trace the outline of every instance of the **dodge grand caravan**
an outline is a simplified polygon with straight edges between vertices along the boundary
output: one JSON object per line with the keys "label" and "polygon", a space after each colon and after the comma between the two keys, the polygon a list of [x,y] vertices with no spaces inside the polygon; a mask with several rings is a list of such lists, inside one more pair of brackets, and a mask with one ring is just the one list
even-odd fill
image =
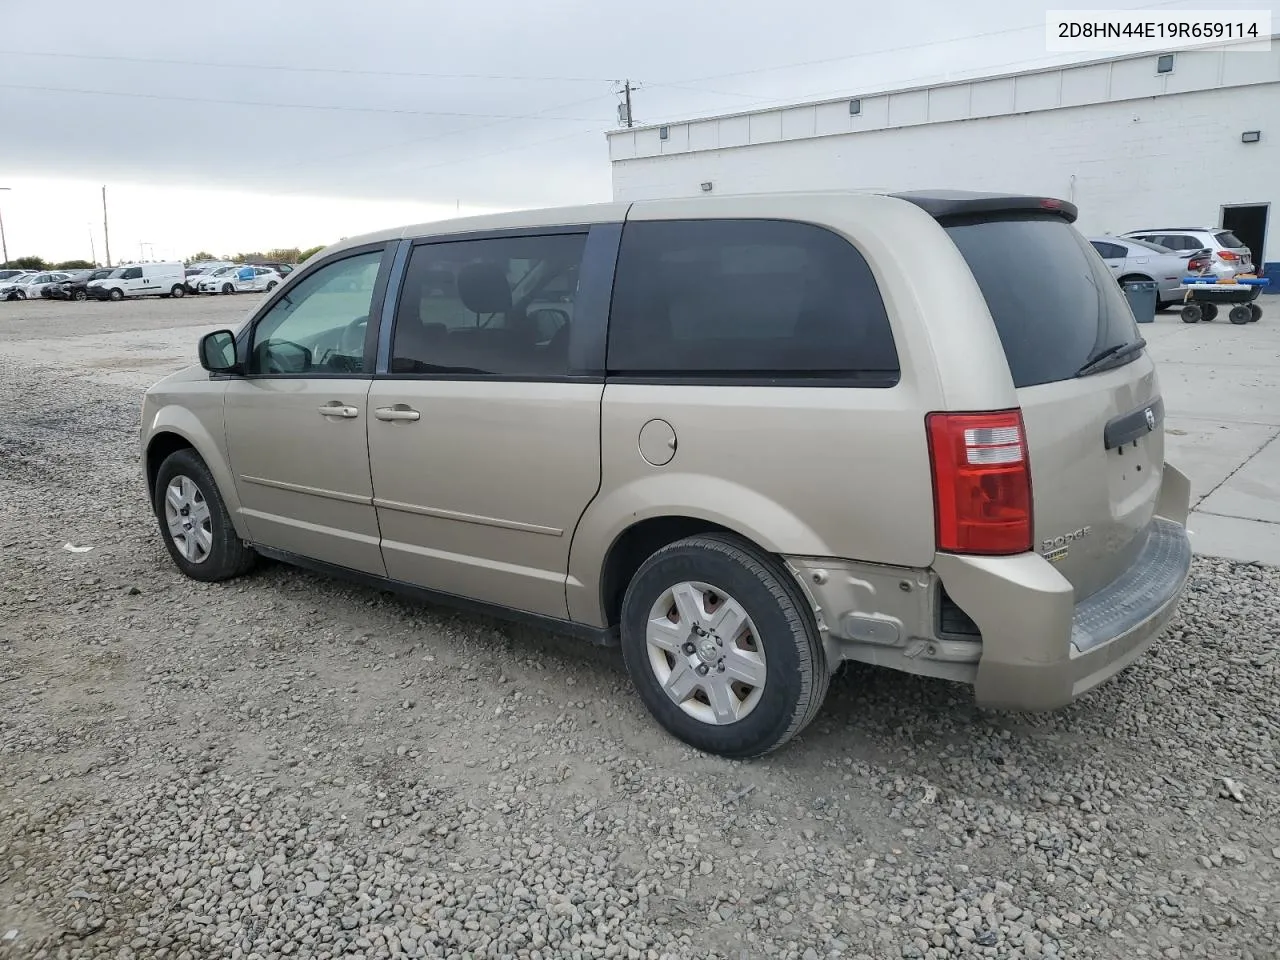
{"label": "dodge grand caravan", "polygon": [[1124,299],[1101,259],[1075,228],[1072,204],[1038,197],[933,192],[906,194],[797,194],[669,200],[508,214],[403,228],[342,241],[295,270],[236,331],[213,331],[199,342],[199,363],[152,386],[142,406],[142,468],[162,535],[175,564],[189,577],[214,582],[246,573],[259,554],[435,600],[538,622],[597,643],[618,643],[639,696],[661,725],[688,744],[729,757],[751,757],[781,746],[815,717],[837,665],[848,659],[970,684],[981,706],[1045,711],[1067,704],[1138,659],[1172,616],[1189,571],[1188,479],[1164,461],[1164,409],[1155,369]]}

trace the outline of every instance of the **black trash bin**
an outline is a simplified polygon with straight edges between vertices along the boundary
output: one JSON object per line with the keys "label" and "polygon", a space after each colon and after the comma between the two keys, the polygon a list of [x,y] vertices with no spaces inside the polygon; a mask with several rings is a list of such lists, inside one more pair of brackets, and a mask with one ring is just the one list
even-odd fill
{"label": "black trash bin", "polygon": [[1140,323],[1151,323],[1155,321],[1157,302],[1157,283],[1153,281],[1132,281],[1124,284],[1125,294],[1136,321]]}

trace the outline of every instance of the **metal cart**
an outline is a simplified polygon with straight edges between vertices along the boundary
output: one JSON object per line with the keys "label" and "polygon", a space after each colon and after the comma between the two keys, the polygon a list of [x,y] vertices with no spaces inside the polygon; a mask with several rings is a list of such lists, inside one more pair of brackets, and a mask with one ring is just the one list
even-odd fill
{"label": "metal cart", "polygon": [[1219,283],[1215,277],[1196,277],[1183,277],[1179,290],[1184,291],[1184,305],[1180,316],[1185,323],[1195,323],[1201,320],[1211,321],[1217,316],[1219,306],[1229,307],[1228,317],[1233,324],[1243,324],[1258,321],[1263,313],[1255,301],[1270,281],[1265,278],[1236,278],[1231,282]]}

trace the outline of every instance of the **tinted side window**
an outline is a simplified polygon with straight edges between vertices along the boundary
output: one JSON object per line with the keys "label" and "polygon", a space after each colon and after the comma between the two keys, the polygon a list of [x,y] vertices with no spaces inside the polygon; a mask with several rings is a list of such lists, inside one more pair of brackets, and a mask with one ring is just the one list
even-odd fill
{"label": "tinted side window", "polygon": [[392,338],[391,373],[435,375],[494,375],[538,377],[567,375],[577,281],[587,237],[584,233],[430,243],[415,247],[409,257]]}
{"label": "tinted side window", "polygon": [[250,372],[261,374],[295,374],[299,375],[364,373],[364,345],[370,310],[383,251],[374,251],[331,262],[305,277],[271,307],[254,328],[250,359]]}
{"label": "tinted side window", "polygon": [[752,220],[630,222],[624,229],[611,308],[607,361],[610,373],[633,376],[837,378],[883,383],[896,381],[899,365],[887,313],[868,263],[850,243],[826,229],[804,223]]}
{"label": "tinted side window", "polygon": [[1110,271],[1088,252],[1087,242],[1069,223],[1055,217],[1024,217],[947,225],[947,232],[964,257],[978,283],[994,321],[1016,387],[1024,387],[1071,379],[1082,366],[1107,348],[1132,342],[1138,335],[1133,315]]}
{"label": "tinted side window", "polygon": [[1103,259],[1122,259],[1126,257],[1127,252],[1125,248],[1116,244],[1104,242],[1094,241],[1092,245]]}
{"label": "tinted side window", "polygon": [[138,279],[142,277],[142,269],[137,267],[126,269],[121,276],[121,279]]}

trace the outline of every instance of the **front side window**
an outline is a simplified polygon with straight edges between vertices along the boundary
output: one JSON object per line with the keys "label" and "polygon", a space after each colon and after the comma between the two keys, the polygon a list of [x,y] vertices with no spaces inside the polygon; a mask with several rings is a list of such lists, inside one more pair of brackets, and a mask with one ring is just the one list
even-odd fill
{"label": "front side window", "polygon": [[433,243],[415,246],[409,260],[397,312],[392,342],[391,372],[400,374],[533,377],[566,376],[569,372],[569,347],[578,274],[587,238],[586,234],[563,234]]}
{"label": "front side window", "polygon": [[869,265],[855,247],[833,232],[807,223],[755,220],[690,220],[628,223],[623,232],[610,318],[607,363],[611,374],[639,377],[837,379],[853,384],[888,385],[897,381],[899,362],[886,309]]}
{"label": "front side window", "polygon": [[382,250],[349,257],[327,264],[304,278],[285,296],[276,301],[254,328],[248,369],[251,374],[320,375],[357,374],[365,372],[365,337],[382,255]]}
{"label": "front side window", "polygon": [[142,276],[142,270],[140,267],[126,268],[119,279],[140,279]]}

